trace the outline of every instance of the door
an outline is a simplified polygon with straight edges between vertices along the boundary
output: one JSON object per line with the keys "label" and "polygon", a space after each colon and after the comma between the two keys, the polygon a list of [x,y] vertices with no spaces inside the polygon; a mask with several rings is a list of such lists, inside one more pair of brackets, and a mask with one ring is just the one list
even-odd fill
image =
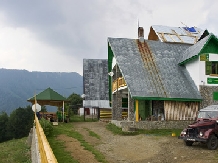
{"label": "door", "polygon": [[150,102],[151,101],[146,101],[148,100],[144,101],[139,101],[138,108],[139,106],[139,121],[141,117],[141,120],[147,120],[145,119],[149,117],[150,104],[149,106]]}

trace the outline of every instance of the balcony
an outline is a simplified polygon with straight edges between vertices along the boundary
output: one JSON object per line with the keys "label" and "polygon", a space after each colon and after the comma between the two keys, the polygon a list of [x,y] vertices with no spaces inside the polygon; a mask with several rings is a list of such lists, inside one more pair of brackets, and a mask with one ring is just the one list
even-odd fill
{"label": "balcony", "polygon": [[121,78],[117,78],[117,79],[113,81],[112,87],[112,91],[115,92],[117,90],[118,90],[123,87],[127,86],[125,81],[123,77],[119,77]]}

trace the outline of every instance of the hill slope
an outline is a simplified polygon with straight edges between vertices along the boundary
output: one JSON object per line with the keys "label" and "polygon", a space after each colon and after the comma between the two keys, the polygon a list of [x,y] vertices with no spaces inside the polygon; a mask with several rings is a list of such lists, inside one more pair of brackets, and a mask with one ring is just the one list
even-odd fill
{"label": "hill slope", "polygon": [[27,105],[31,105],[31,103],[27,102],[27,99],[34,96],[34,94],[37,94],[41,92],[45,89],[49,87],[65,97],[67,97],[74,92],[78,94],[82,94],[83,84],[83,77],[79,74],[75,72],[68,73],[62,72],[63,73],[57,72],[30,72],[26,70],[18,70],[4,69],[0,69],[0,111],[5,111],[9,114],[13,110],[19,107],[26,107]]}

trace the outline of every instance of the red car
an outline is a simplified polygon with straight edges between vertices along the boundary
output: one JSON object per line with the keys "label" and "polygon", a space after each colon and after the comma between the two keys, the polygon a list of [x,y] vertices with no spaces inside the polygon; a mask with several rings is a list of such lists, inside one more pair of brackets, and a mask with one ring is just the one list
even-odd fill
{"label": "red car", "polygon": [[218,145],[218,105],[211,105],[207,107],[200,110],[198,114],[197,120],[193,123],[189,125],[188,126],[188,127],[183,130],[178,138],[181,139],[183,139],[186,145],[191,147],[194,142],[199,142],[206,143],[208,148],[208,149],[213,150],[217,149]]}

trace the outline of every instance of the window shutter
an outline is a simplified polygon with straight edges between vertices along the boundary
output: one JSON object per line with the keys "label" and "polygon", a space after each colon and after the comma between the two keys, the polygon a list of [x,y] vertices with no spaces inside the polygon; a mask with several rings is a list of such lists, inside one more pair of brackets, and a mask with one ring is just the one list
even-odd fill
{"label": "window shutter", "polygon": [[205,61],[205,73],[206,75],[210,75],[212,72],[212,62],[208,61]]}
{"label": "window shutter", "polygon": [[217,102],[218,98],[218,92],[213,92],[213,100],[216,100]]}

